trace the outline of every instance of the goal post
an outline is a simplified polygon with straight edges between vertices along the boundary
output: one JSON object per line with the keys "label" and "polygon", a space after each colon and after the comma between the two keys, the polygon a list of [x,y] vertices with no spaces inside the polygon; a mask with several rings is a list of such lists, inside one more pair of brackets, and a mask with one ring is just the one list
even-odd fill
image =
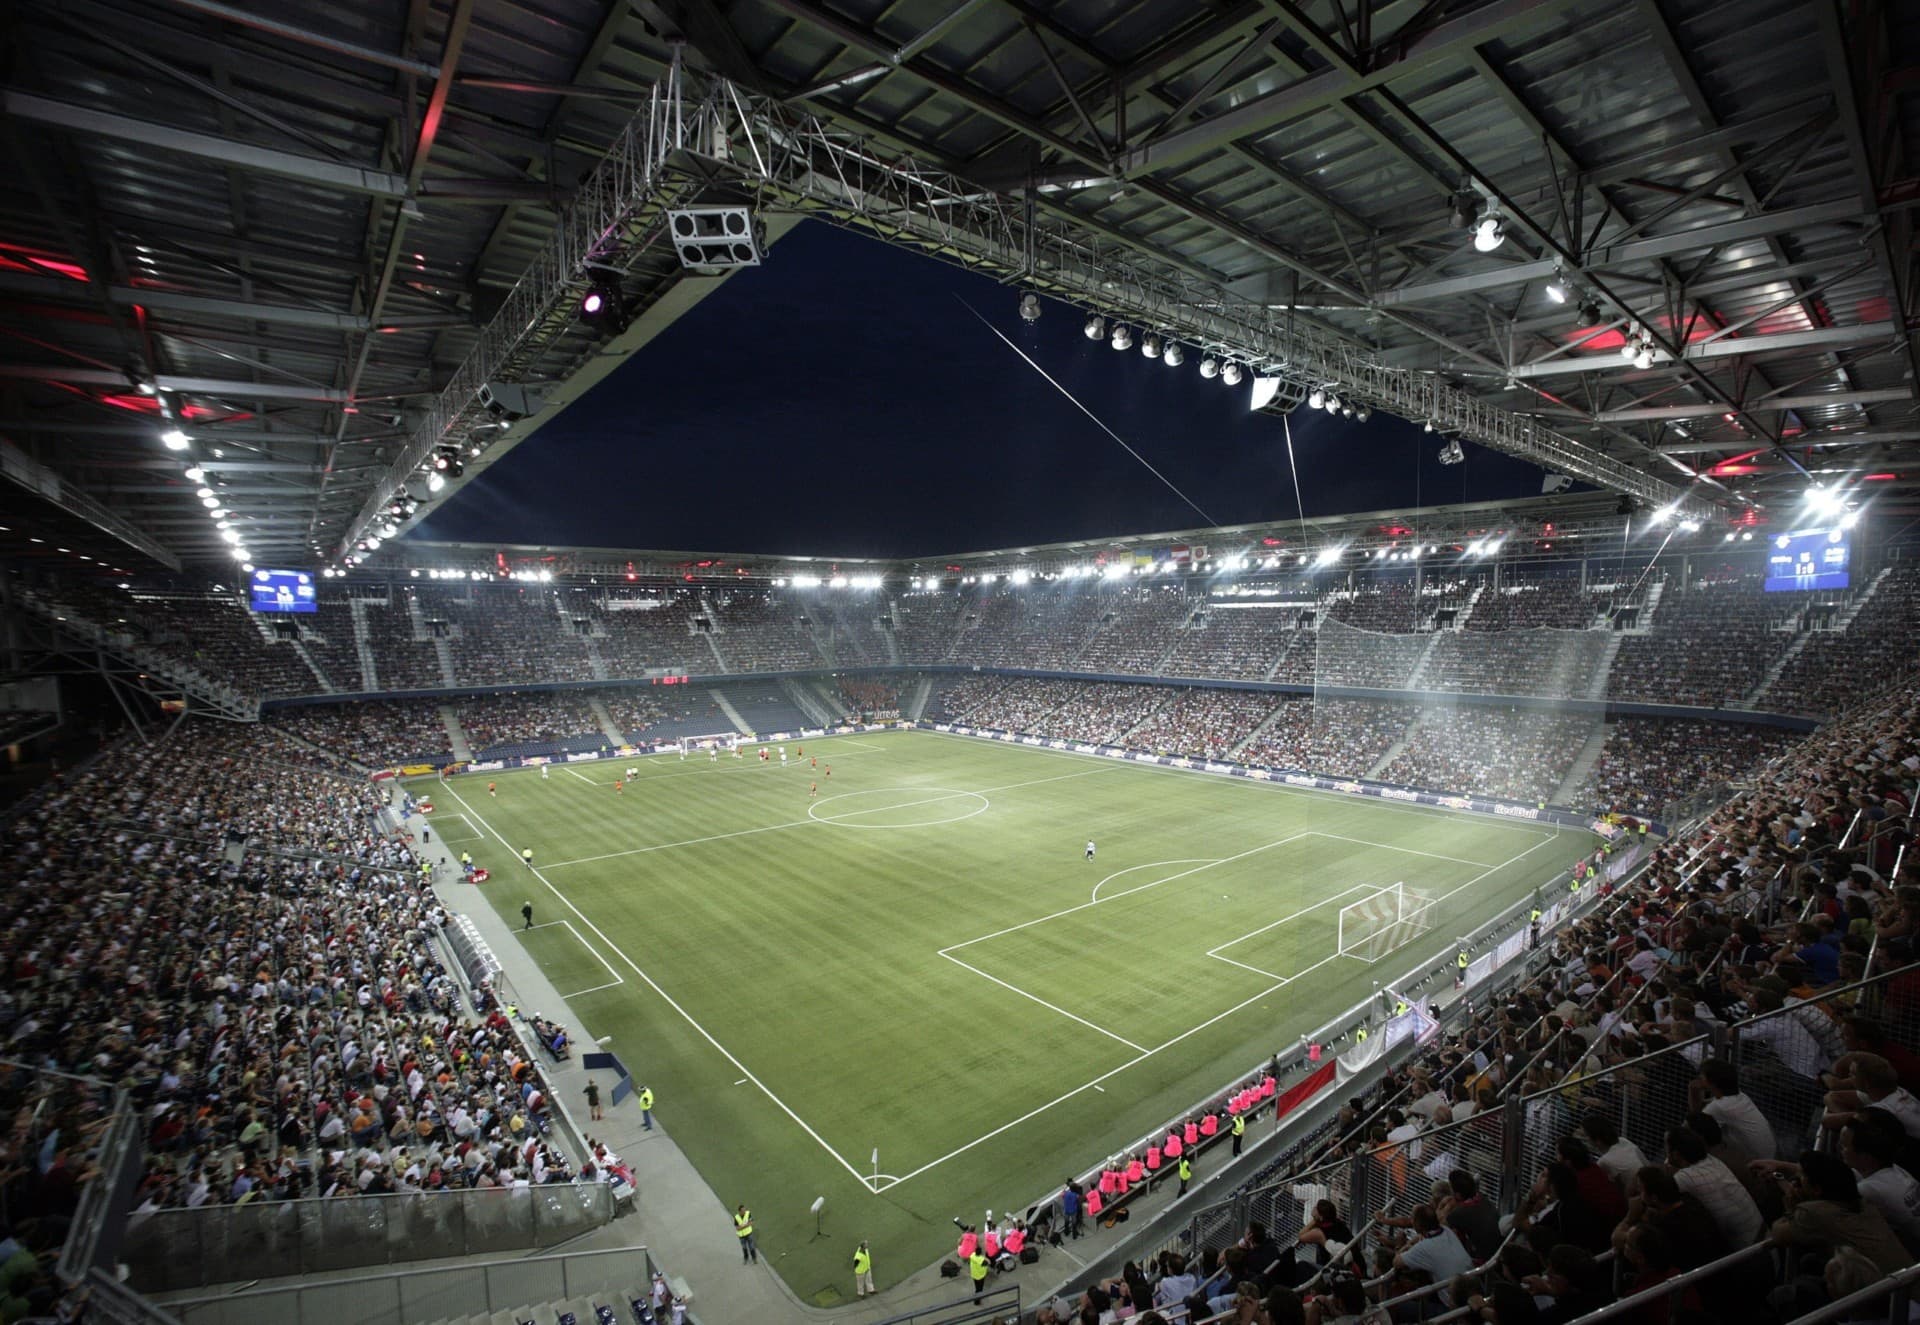
{"label": "goal post", "polygon": [[1433,927],[1433,900],[1399,882],[1378,887],[1367,897],[1342,907],[1338,914],[1338,948],[1340,955],[1372,962],[1417,939]]}

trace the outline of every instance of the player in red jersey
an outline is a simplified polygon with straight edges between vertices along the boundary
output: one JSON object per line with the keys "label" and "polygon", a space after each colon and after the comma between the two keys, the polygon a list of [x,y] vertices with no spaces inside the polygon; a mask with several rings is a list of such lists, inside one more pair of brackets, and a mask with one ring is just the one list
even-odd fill
{"label": "player in red jersey", "polygon": [[617,794],[624,794],[624,780],[616,780],[614,786]]}
{"label": "player in red jersey", "polygon": [[496,792],[496,786],[494,782],[490,781],[488,784],[488,791],[490,796],[495,796]]}

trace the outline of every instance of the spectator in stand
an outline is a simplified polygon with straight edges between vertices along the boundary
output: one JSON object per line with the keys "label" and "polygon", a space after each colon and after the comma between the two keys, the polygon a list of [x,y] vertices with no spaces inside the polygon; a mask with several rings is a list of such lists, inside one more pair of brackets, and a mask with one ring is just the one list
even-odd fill
{"label": "spectator in stand", "polygon": [[1711,1155],[1706,1142],[1696,1133],[1684,1127],[1670,1128],[1666,1136],[1669,1168],[1680,1189],[1696,1196],[1712,1218],[1726,1246],[1735,1248],[1749,1245],[1759,1237],[1763,1224],[1759,1209],[1743,1184],[1719,1159]]}

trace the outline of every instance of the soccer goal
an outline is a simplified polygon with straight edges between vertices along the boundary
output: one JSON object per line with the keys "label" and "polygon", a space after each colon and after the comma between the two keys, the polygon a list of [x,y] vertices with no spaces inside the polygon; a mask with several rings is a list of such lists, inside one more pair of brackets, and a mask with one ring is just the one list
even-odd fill
{"label": "soccer goal", "polygon": [[1397,882],[1376,889],[1370,896],[1342,907],[1338,914],[1339,954],[1370,962],[1375,961],[1421,936],[1433,927],[1433,900]]}

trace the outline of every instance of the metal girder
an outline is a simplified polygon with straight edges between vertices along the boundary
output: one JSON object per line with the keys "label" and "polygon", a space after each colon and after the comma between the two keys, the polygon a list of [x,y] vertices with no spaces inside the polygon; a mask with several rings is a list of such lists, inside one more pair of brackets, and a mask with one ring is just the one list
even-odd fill
{"label": "metal girder", "polygon": [[[262,383],[237,380],[161,375],[154,380],[159,391],[198,395],[224,395],[266,400],[271,399],[347,403],[350,399],[344,389],[296,383]],[[125,390],[130,386],[127,375],[113,370],[59,365],[20,364],[0,364],[0,377],[29,380],[52,381]]]}
{"label": "metal girder", "polygon": [[348,192],[400,198],[409,196],[405,179],[393,173],[267,148],[77,105],[10,89],[4,95],[5,114],[26,121],[78,132],[96,134],[218,161],[231,166],[292,178]]}
{"label": "metal girder", "polygon": [[[1736,408],[1744,412],[1772,412],[1837,405],[1862,405],[1910,399],[1910,393],[1903,387],[1775,397],[1742,402]],[[1595,422],[1625,422],[1671,420],[1715,416],[1728,412],[1727,406],[1721,403],[1705,402],[1681,405],[1632,408],[1600,412],[1591,416]],[[1730,443],[1714,449],[1734,449]],[[1795,442],[1787,441],[1782,444],[1792,446]]]}
{"label": "metal girder", "polygon": [[[365,332],[370,324],[366,317],[317,309],[197,295],[155,288],[147,289],[113,285],[107,292],[115,304],[128,307],[139,306],[152,310],[295,326],[338,332]],[[56,277],[0,271],[0,292],[64,302],[80,302],[87,288],[80,283]]]}
{"label": "metal girder", "polygon": [[429,79],[439,77],[439,67],[388,52],[350,42],[330,35],[242,10],[211,0],[169,0],[174,6],[257,30],[278,37],[363,61],[395,69]]}
{"label": "metal girder", "polygon": [[[1635,240],[1620,245],[1602,244],[1593,249],[1582,264],[1586,270],[1597,271],[1707,250],[1746,240],[1829,224],[1858,223],[1866,219],[1858,203],[1848,200],[1816,204]],[[1472,293],[1550,279],[1559,265],[1553,258],[1507,263],[1485,271],[1376,292],[1373,301],[1384,308],[1450,298]]]}
{"label": "metal girder", "polygon": [[[1845,448],[1859,446],[1906,443],[1920,441],[1920,427],[1904,428],[1879,428],[1853,432],[1819,433],[1805,433],[1791,437],[1783,443],[1794,448]],[[1662,445],[1657,449],[1663,454],[1672,455],[1698,454],[1748,449],[1739,443],[1724,440],[1716,442],[1694,441]]]}
{"label": "metal girder", "polygon": [[[1240,359],[1295,383],[1336,383],[1343,397],[1414,420],[1422,420],[1546,467],[1661,504],[1694,504],[1685,491],[1533,419],[1523,418],[1433,376],[1390,367],[1365,346],[1231,292],[1165,261],[1137,256],[1069,221],[1056,221],[1023,202],[876,146],[778,99],[755,95],[716,77],[695,93],[679,65],[580,188],[574,206],[350,522],[333,555],[342,559],[438,444],[476,417],[479,387],[529,362],[572,317],[586,262],[604,251],[606,242],[687,189],[727,178],[757,193],[764,204],[874,232],[887,240],[1108,313],[1162,329],[1199,348]],[[812,20],[818,13],[798,0],[776,0]],[[728,156],[707,157],[717,144]]]}
{"label": "metal girder", "polygon": [[1229,141],[1256,134],[1282,122],[1308,115],[1333,103],[1415,73],[1462,50],[1503,37],[1520,28],[1554,17],[1580,0],[1500,0],[1436,26],[1406,42],[1376,51],[1379,61],[1356,75],[1335,66],[1219,113],[1122,155],[1123,170],[1130,176],[1166,169],[1212,150]]}
{"label": "metal girder", "polygon": [[[1899,331],[1891,323],[1880,322],[1744,337],[1733,337],[1687,345],[1684,360],[1689,363],[1774,351],[1843,345],[1892,339]],[[1637,371],[1635,363],[1612,354],[1560,358],[1514,367],[1509,375],[1520,380],[1601,372]],[[1664,352],[1656,353],[1652,367],[1672,366],[1675,360]]]}
{"label": "metal girder", "polygon": [[138,553],[176,572],[182,569],[182,563],[174,553],[103,506],[65,477],[39,463],[8,441],[0,438],[0,475],[117,540]]}

